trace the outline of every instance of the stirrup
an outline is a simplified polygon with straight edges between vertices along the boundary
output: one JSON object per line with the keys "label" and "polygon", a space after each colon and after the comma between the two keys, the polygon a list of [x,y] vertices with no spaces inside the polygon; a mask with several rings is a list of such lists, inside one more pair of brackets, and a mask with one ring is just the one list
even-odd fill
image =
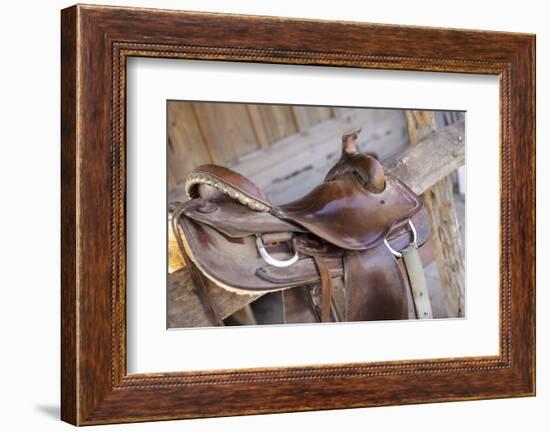
{"label": "stirrup", "polygon": [[266,250],[261,236],[256,236],[256,243],[258,251],[265,262],[273,266],[278,267],[287,267],[292,265],[297,262],[299,257],[296,251],[293,257],[287,260],[279,260],[272,257]]}
{"label": "stirrup", "polygon": [[[413,238],[411,242],[408,246],[409,247],[413,245],[413,246],[417,247],[417,232],[413,223],[411,219],[408,220],[408,224],[410,227],[411,231],[413,235]],[[395,256],[399,258],[403,257],[402,256],[402,253],[393,249],[385,237],[384,242],[384,243],[391,253]]]}

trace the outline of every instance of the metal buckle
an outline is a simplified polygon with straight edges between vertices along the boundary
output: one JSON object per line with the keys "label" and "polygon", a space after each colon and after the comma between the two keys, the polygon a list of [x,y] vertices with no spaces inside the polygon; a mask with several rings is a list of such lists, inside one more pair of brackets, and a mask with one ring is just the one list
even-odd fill
{"label": "metal buckle", "polygon": [[[408,224],[410,228],[413,235],[413,237],[412,241],[408,246],[409,248],[412,244],[413,245],[417,248],[417,232],[413,223],[411,219],[408,219]],[[385,237],[384,242],[384,243],[392,254],[397,257],[400,258],[402,257],[402,253],[392,248],[386,238]]]}
{"label": "metal buckle", "polygon": [[265,262],[273,266],[278,267],[287,267],[292,265],[297,262],[299,257],[296,251],[293,252],[295,253],[293,257],[287,260],[279,260],[272,257],[266,250],[261,236],[256,236],[256,243],[258,251]]}

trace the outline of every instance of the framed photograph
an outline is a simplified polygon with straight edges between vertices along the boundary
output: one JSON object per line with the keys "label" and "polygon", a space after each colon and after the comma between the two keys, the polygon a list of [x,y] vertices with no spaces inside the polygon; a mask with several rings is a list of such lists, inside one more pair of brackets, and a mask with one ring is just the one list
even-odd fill
{"label": "framed photograph", "polygon": [[535,35],[81,5],[62,10],[62,153],[62,420],[81,425],[527,396],[535,395]]}

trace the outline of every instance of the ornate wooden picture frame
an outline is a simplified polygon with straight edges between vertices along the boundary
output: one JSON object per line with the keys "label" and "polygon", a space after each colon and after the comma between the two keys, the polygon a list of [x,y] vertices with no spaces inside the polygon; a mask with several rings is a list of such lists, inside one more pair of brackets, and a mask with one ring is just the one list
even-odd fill
{"label": "ornate wooden picture frame", "polygon": [[[78,5],[62,11],[61,43],[62,197],[62,346],[61,419],[76,425],[375,406],[535,395],[535,39],[534,35],[354,23]],[[134,56],[184,59],[336,66],[357,68],[486,74],[499,76],[500,90],[500,355],[401,361],[217,371],[128,374],[126,370],[126,235],[125,230],[126,152],[126,59]]]}

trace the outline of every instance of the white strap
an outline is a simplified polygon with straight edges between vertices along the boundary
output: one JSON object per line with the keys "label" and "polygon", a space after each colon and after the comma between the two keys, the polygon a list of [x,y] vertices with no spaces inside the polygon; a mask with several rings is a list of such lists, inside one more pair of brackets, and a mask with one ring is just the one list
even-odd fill
{"label": "white strap", "polygon": [[433,315],[428,292],[427,285],[423,268],[417,246],[413,244],[409,246],[401,252],[409,281],[417,319],[433,319]]}

